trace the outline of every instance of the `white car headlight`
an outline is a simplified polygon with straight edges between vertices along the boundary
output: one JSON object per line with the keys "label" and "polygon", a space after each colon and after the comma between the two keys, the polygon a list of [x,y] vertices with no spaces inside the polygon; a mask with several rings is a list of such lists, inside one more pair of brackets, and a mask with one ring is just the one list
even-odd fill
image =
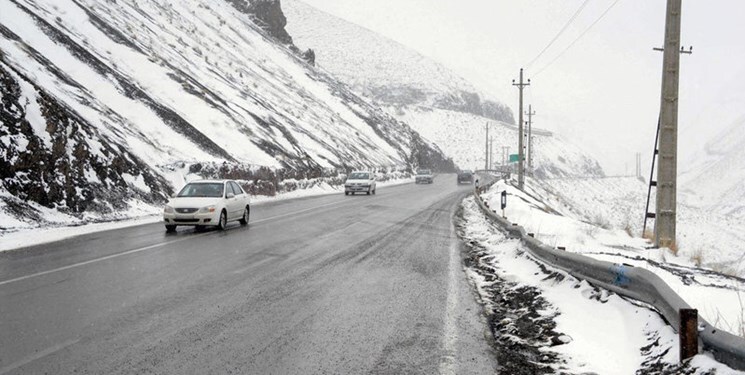
{"label": "white car headlight", "polygon": [[174,208],[168,205],[167,204],[164,208],[164,213],[174,213]]}
{"label": "white car headlight", "polygon": [[214,205],[209,205],[211,206],[202,207],[199,211],[199,213],[210,213],[215,212],[216,208]]}

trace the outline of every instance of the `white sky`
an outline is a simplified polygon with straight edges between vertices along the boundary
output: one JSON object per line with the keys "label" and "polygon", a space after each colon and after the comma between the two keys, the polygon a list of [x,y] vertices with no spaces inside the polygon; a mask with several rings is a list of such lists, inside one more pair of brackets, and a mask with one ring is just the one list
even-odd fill
{"label": "white sky", "polygon": [[[608,174],[633,173],[634,152],[644,152],[643,171],[647,175],[659,109],[662,54],[651,49],[662,46],[666,2],[662,0],[622,0],[589,32],[567,52],[543,72],[534,74],[551,61],[610,6],[614,0],[590,0],[578,17],[557,41],[526,72],[526,78],[532,78],[532,85],[526,89],[526,104],[531,103],[537,113],[534,124],[569,135],[600,159]],[[540,52],[579,7],[583,0],[320,0],[303,0],[308,4],[377,32],[433,58],[469,80],[489,96],[507,103],[517,113],[517,89],[511,85],[512,79],[517,79],[520,67],[524,66]],[[745,1],[741,0],[683,0],[682,44],[693,46],[694,54],[681,57],[680,110],[680,163],[694,155],[708,139],[745,115]]]}

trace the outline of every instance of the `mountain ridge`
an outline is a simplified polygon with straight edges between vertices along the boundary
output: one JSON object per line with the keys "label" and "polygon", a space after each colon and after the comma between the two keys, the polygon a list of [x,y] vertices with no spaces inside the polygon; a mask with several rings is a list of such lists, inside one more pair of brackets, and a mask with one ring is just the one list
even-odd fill
{"label": "mountain ridge", "polygon": [[288,22],[286,27],[294,36],[295,44],[314,49],[317,64],[327,69],[346,83],[356,92],[384,106],[415,106],[420,105],[468,113],[507,123],[516,123],[511,109],[502,103],[484,98],[472,84],[435,61],[395,41],[383,37],[368,29],[333,16],[297,0],[284,0],[283,6]]}
{"label": "mountain ridge", "polygon": [[[335,175],[354,168],[410,169],[422,164],[434,164],[447,171],[455,167],[438,149],[407,126],[355,94],[329,74],[312,66],[297,50],[274,37],[227,1],[205,4],[189,0],[161,0],[102,2],[91,0],[0,0],[0,62],[3,76],[1,129],[0,144],[5,173],[0,181],[0,216],[26,220],[49,210],[84,218],[112,217],[143,205],[157,207],[178,187],[169,176],[182,165],[205,163],[229,163],[229,169],[246,168],[247,173],[260,167],[288,171],[276,175],[309,176]],[[62,158],[73,167],[49,168],[54,158]],[[87,155],[97,155],[100,159],[78,162]],[[22,191],[30,188],[38,193],[23,196]],[[46,159],[46,164],[23,162]],[[27,88],[19,96],[15,86]],[[85,197],[75,201],[73,191]],[[39,106],[58,110],[35,110]]]}

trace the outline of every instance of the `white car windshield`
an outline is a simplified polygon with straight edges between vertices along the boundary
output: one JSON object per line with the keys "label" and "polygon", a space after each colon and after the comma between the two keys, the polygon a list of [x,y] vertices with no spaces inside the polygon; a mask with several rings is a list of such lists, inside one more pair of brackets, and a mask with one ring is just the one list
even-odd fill
{"label": "white car windshield", "polygon": [[189,183],[178,193],[177,197],[222,197],[223,193],[224,185],[221,183]]}
{"label": "white car windshield", "polygon": [[369,174],[367,173],[352,173],[351,175],[350,173],[349,179],[356,180],[364,180],[369,179]]}
{"label": "white car windshield", "polygon": [[423,170],[419,170],[418,173],[420,175],[427,175],[431,174],[430,170],[424,169]]}

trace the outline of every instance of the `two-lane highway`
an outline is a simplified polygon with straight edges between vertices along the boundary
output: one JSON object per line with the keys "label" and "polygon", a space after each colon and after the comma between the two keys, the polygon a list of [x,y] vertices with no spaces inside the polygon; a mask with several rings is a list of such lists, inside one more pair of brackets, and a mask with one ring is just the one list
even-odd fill
{"label": "two-lane highway", "polygon": [[356,373],[494,373],[496,365],[487,340],[488,332],[462,269],[459,244],[452,227],[452,216],[461,198],[471,189],[456,186],[455,175],[439,175],[433,185],[405,185],[378,189],[377,196],[339,194],[253,205],[249,227],[232,224],[228,230],[198,233],[181,227],[176,234],[166,235],[162,224],[146,225],[86,235],[22,250],[0,253],[0,373],[259,373],[263,374]]}

